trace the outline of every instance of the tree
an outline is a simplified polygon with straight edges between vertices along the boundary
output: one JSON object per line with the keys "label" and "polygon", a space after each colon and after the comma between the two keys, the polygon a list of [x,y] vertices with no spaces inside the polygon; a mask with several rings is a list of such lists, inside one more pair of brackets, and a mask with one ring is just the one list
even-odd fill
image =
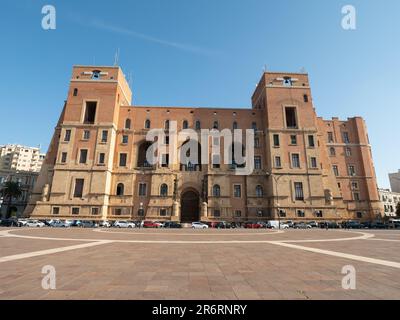
{"label": "tree", "polygon": [[19,183],[10,181],[6,181],[0,190],[0,193],[3,197],[5,203],[7,200],[6,214],[6,218],[10,217],[9,216],[9,209],[12,203],[13,198],[17,198],[21,196],[22,192]]}

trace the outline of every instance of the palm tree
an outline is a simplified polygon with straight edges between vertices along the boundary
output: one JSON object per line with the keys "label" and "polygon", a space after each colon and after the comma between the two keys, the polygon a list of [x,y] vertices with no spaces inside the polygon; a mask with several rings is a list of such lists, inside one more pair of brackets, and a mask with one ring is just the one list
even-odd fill
{"label": "palm tree", "polygon": [[3,196],[4,200],[8,200],[7,202],[6,217],[7,219],[9,212],[9,207],[11,206],[12,200],[13,198],[17,198],[21,196],[22,192],[19,183],[10,181],[6,181],[3,185],[0,190],[0,194]]}

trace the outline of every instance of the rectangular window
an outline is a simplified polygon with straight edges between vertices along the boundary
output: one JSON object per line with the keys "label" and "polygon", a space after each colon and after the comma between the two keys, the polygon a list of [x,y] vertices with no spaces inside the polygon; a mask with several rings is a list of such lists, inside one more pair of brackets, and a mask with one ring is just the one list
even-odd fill
{"label": "rectangular window", "polygon": [[164,167],[168,167],[169,165],[169,154],[163,154],[161,155],[162,159],[162,165],[160,166]]}
{"label": "rectangular window", "polygon": [[304,200],[303,185],[303,183],[301,182],[296,182],[294,183],[295,193],[295,200],[302,201]]}
{"label": "rectangular window", "polygon": [[296,108],[294,107],[287,107],[285,108],[286,124],[287,128],[297,128],[296,110]]}
{"label": "rectangular window", "polygon": [[84,179],[76,179],[75,182],[74,197],[77,198],[82,198],[83,192],[84,183]]}
{"label": "rectangular window", "polygon": [[355,170],[355,166],[353,165],[349,165],[348,168],[348,172],[349,176],[355,176],[356,174]]}
{"label": "rectangular window", "polygon": [[292,154],[292,167],[295,168],[300,168],[300,161],[299,154]]}
{"label": "rectangular window", "polygon": [[295,135],[291,135],[290,138],[290,144],[293,145],[297,145],[297,136]]}
{"label": "rectangular window", "polygon": [[212,160],[213,168],[220,168],[220,155],[218,154],[213,154],[212,156]]}
{"label": "rectangular window", "polygon": [[241,198],[241,185],[234,185],[234,197],[237,198]]}
{"label": "rectangular window", "polygon": [[306,217],[305,216],[305,212],[302,210],[297,210],[297,217],[302,218]]}
{"label": "rectangular window", "polygon": [[82,164],[86,164],[87,160],[87,158],[88,150],[86,149],[81,149],[80,152],[79,163]]}
{"label": "rectangular window", "polygon": [[220,210],[218,209],[214,209],[213,212],[213,216],[216,217],[220,217],[221,215]]}
{"label": "rectangular window", "polygon": [[339,170],[337,165],[333,165],[333,171],[335,176],[339,176]]}
{"label": "rectangular window", "polygon": [[52,210],[52,214],[54,215],[58,215],[60,212],[60,207],[53,207]]}
{"label": "rectangular window", "polygon": [[100,153],[99,156],[99,162],[97,163],[101,164],[104,164],[105,162],[105,153]]}
{"label": "rectangular window", "polygon": [[255,155],[254,160],[255,169],[260,170],[262,169],[261,161],[261,157],[257,156],[256,157]]}
{"label": "rectangular window", "polygon": [[343,132],[343,142],[346,143],[350,143],[349,136],[348,132]]}
{"label": "rectangular window", "polygon": [[311,168],[317,168],[317,161],[316,157],[312,157],[311,156],[310,161]]}
{"label": "rectangular window", "polygon": [[72,215],[78,215],[80,210],[80,208],[78,207],[73,207],[72,210]]}
{"label": "rectangular window", "polygon": [[83,140],[89,140],[90,138],[90,131],[88,130],[84,130],[83,135]]}
{"label": "rectangular window", "polygon": [[169,136],[165,136],[165,144],[168,145],[169,145]]}
{"label": "rectangular window", "polygon": [[235,210],[235,217],[241,217],[241,210]]}
{"label": "rectangular window", "polygon": [[360,194],[358,192],[354,192],[353,195],[353,199],[356,201],[360,201]]}
{"label": "rectangular window", "polygon": [[62,152],[61,157],[61,163],[66,163],[67,159],[67,152]]}
{"label": "rectangular window", "polygon": [[282,164],[281,166],[281,157],[279,156],[275,156],[275,167],[277,168],[281,168]]}
{"label": "rectangular window", "polygon": [[333,143],[334,142],[333,133],[334,132],[328,132],[328,143]]}
{"label": "rectangular window", "polygon": [[160,216],[167,216],[167,210],[165,209],[160,209]]}
{"label": "rectangular window", "polygon": [[315,214],[317,218],[322,218],[323,216],[323,211],[322,210],[319,210],[315,211]]}
{"label": "rectangular window", "polygon": [[91,214],[94,215],[99,215],[99,211],[100,211],[98,207],[92,207],[91,210]]}
{"label": "rectangular window", "polygon": [[260,141],[258,137],[255,137],[254,140],[254,146],[255,148],[259,148],[260,146]]}
{"label": "rectangular window", "polygon": [[119,162],[119,166],[122,167],[126,167],[127,163],[127,154],[125,153],[120,153]]}
{"label": "rectangular window", "polygon": [[71,130],[69,129],[68,128],[65,132],[64,140],[65,142],[69,142],[71,137]]}
{"label": "rectangular window", "polygon": [[108,132],[107,130],[103,130],[102,133],[101,142],[106,143],[108,139]]}
{"label": "rectangular window", "polygon": [[123,135],[122,138],[122,144],[127,144],[128,142],[128,135]]}
{"label": "rectangular window", "polygon": [[358,188],[358,182],[353,181],[352,183],[351,181],[351,186],[352,190],[358,190],[359,186]]}
{"label": "rectangular window", "polygon": [[84,119],[84,123],[87,124],[94,124],[95,120],[97,104],[97,102],[86,102],[86,106]]}
{"label": "rectangular window", "polygon": [[347,147],[346,146],[345,151],[346,156],[350,157],[351,155],[352,157],[352,152],[351,148]]}
{"label": "rectangular window", "polygon": [[146,196],[146,192],[147,186],[145,183],[140,183],[139,186],[139,196]]}
{"label": "rectangular window", "polygon": [[363,213],[361,212],[357,212],[356,215],[358,219],[362,219],[363,215]]}
{"label": "rectangular window", "polygon": [[316,147],[315,146],[314,135],[308,135],[308,143],[310,148]]}
{"label": "rectangular window", "polygon": [[279,136],[278,134],[274,134],[273,137],[274,147],[279,147],[280,145],[280,141]]}

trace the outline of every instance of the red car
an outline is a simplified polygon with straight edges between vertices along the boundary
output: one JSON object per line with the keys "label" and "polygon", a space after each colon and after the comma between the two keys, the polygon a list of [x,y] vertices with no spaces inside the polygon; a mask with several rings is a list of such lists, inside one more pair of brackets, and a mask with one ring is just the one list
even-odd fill
{"label": "red car", "polygon": [[158,224],[152,221],[144,221],[143,224],[143,228],[158,228],[159,226]]}
{"label": "red car", "polygon": [[255,222],[247,222],[244,224],[244,228],[257,229],[262,228],[262,227],[259,223]]}

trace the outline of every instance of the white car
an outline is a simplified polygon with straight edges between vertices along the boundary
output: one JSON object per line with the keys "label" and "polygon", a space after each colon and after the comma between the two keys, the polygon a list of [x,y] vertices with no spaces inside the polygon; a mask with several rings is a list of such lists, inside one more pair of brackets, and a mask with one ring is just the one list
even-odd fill
{"label": "white car", "polygon": [[102,227],[109,228],[111,227],[111,223],[108,221],[104,221],[100,222],[99,226]]}
{"label": "white car", "polygon": [[44,223],[37,220],[27,220],[26,225],[24,226],[31,227],[44,227],[45,225]]}
{"label": "white car", "polygon": [[201,222],[192,222],[192,228],[195,229],[207,229],[209,228],[208,225]]}
{"label": "white car", "polygon": [[18,219],[18,224],[23,227],[24,226],[26,226],[28,220],[26,219]]}
{"label": "white car", "polygon": [[289,229],[289,225],[287,223],[281,222],[274,220],[270,220],[272,221],[268,221],[267,228],[275,229],[279,229],[280,226],[280,229]]}
{"label": "white car", "polygon": [[136,226],[133,222],[123,221],[117,220],[116,222],[115,220],[114,227],[121,228],[135,228]]}

